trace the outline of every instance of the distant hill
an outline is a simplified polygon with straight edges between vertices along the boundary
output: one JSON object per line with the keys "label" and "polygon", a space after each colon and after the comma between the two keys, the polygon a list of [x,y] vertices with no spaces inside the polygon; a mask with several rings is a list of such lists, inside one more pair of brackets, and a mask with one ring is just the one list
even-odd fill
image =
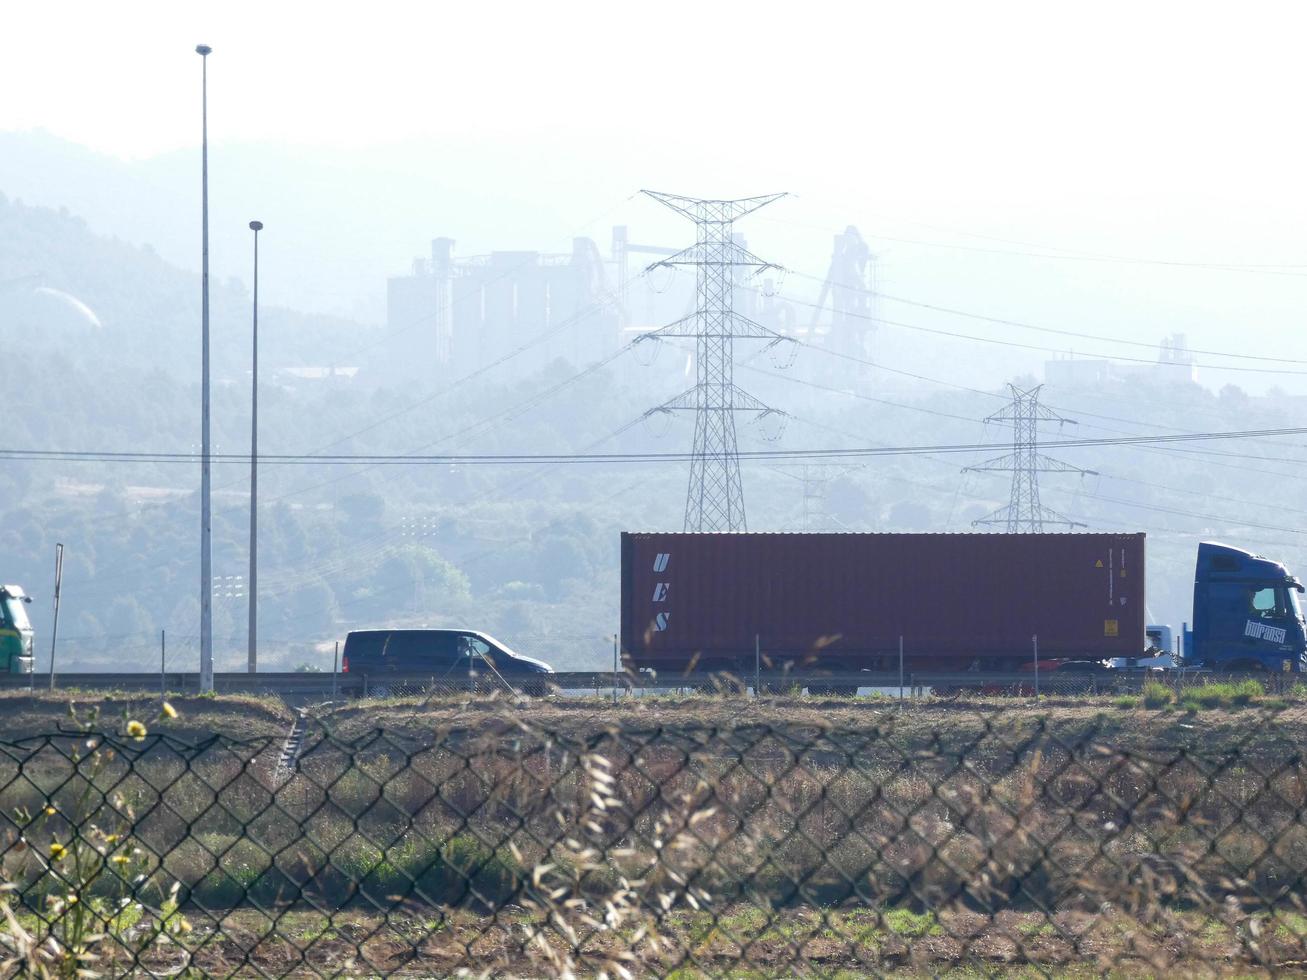
{"label": "distant hill", "polygon": [[[584,182],[586,202],[575,206],[560,198],[560,177],[542,162],[480,142],[335,151],[288,146],[224,143],[217,137],[210,145],[211,265],[215,277],[249,279],[249,219],[265,221],[266,290],[272,301],[301,310],[339,314],[375,324],[384,321],[386,277],[406,272],[414,256],[427,254],[432,237],[455,236],[465,253],[504,247],[567,251],[578,213],[594,213],[593,194],[608,202],[630,193],[630,187],[609,194],[590,175],[570,174],[572,182]],[[67,209],[85,218],[92,231],[149,246],[179,268],[198,271],[200,260],[200,164],[198,148],[130,162],[106,156],[41,131],[0,132],[0,193],[27,203]]]}
{"label": "distant hill", "polygon": [[[200,276],[169,264],[152,248],[92,233],[86,221],[66,210],[27,206],[0,193],[0,341],[18,344],[35,354],[44,350],[77,360],[93,358],[97,364],[147,366],[187,380],[196,375],[200,332]],[[342,363],[379,332],[333,316],[301,314],[269,306],[264,308],[261,352],[269,368]],[[248,373],[251,300],[244,282],[211,280],[212,348],[215,376],[242,378]]]}

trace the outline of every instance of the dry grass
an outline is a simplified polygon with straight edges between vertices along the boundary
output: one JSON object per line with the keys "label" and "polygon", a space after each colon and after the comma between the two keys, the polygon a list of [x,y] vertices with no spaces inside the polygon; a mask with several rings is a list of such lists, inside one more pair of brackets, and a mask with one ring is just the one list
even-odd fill
{"label": "dry grass", "polygon": [[[124,716],[149,717],[157,712],[160,702],[159,695],[139,692],[116,692],[61,690],[51,692],[38,689],[34,694],[16,690],[0,691],[0,739],[19,739],[34,733],[50,732],[68,724],[70,703],[81,714],[94,707],[104,719],[116,719]],[[178,710],[178,718],[162,723],[158,729],[184,738],[197,738],[220,734],[231,738],[244,739],[284,735],[293,720],[293,713],[279,698],[250,695],[226,695],[207,697],[169,693],[168,699]]]}
{"label": "dry grass", "polygon": [[[0,755],[0,810],[52,806],[57,815],[39,827],[12,825],[0,834],[4,873],[15,892],[9,943],[48,931],[52,876],[25,856],[88,830],[125,822],[142,856],[133,894],[147,910],[124,930],[147,928],[173,886],[194,931],[152,945],[137,958],[156,971],[376,974],[448,974],[463,968],[503,975],[923,975],[1034,971],[1060,975],[1284,972],[1306,963],[1307,763],[1298,757],[1307,710],[1213,709],[1196,716],[1085,704],[1062,706],[921,705],[902,711],[877,703],[696,698],[623,703],[570,699],[514,707],[494,701],[414,703],[331,712],[311,734],[297,771],[284,780],[274,767],[281,736],[247,740],[107,739],[114,752],[92,773],[71,757],[80,736],[11,741]],[[122,972],[132,963],[115,937],[102,972]],[[90,798],[92,810],[78,814],[72,800]]]}

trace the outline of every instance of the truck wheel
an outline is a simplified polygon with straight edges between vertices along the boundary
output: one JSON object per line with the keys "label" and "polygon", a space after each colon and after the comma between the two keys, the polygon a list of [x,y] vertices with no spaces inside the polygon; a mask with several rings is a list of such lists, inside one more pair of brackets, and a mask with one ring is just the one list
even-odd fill
{"label": "truck wheel", "polygon": [[1227,666],[1226,670],[1231,673],[1266,673],[1267,669],[1261,662],[1255,661],[1243,661],[1233,663]]}

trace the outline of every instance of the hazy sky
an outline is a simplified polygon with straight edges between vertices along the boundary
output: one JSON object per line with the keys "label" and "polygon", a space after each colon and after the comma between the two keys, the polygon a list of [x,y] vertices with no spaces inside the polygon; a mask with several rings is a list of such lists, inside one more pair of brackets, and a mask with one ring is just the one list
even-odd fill
{"label": "hazy sky", "polygon": [[[395,273],[436,234],[450,233],[470,247],[567,249],[567,236],[588,224],[601,245],[613,220],[628,220],[643,236],[677,244],[689,227],[630,195],[644,185],[708,197],[790,190],[799,196],[750,221],[750,242],[778,261],[820,274],[832,232],[854,222],[883,256],[887,291],[1003,317],[1150,342],[1180,329],[1198,346],[1307,358],[1299,327],[1307,301],[1304,174],[1304,13],[1292,4],[1110,3],[712,3],[398,4],[147,3],[8,4],[0,48],[0,131],[39,128],[106,154],[137,161],[198,146],[198,42],[210,43],[210,132],[216,146],[261,144],[310,152],[324,165],[311,178],[358,210],[387,183],[421,182],[477,203],[479,222],[434,193],[357,248],[370,254],[356,307],[375,310],[387,270]],[[884,316],[978,331],[976,323],[886,307]],[[282,186],[245,208],[275,213]],[[1279,267],[1215,270],[1185,263]],[[339,159],[340,182],[322,175]],[[344,233],[326,223],[312,234]],[[1086,342],[1077,350],[1117,350]]]}

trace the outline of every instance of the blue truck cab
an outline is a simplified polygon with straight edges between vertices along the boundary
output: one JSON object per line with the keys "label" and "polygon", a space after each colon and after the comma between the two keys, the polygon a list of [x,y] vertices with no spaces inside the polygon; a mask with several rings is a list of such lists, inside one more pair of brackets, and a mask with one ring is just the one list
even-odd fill
{"label": "blue truck cab", "polygon": [[1216,671],[1307,672],[1307,636],[1298,596],[1305,588],[1282,564],[1236,548],[1205,541],[1198,547],[1193,606],[1193,629],[1184,633],[1184,663]]}

